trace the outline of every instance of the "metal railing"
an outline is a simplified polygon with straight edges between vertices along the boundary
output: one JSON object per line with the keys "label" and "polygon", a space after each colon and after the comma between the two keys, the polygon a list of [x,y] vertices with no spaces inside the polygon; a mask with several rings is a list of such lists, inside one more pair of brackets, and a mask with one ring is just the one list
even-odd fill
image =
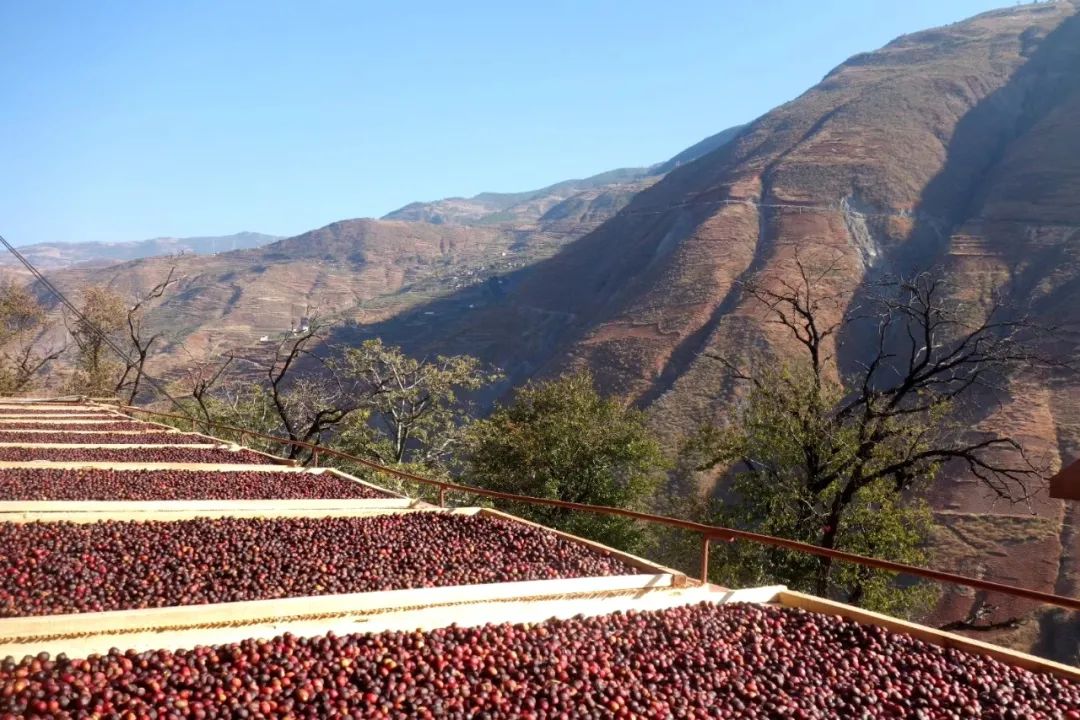
{"label": "metal railing", "polygon": [[999,593],[1080,612],[1080,598],[1073,598],[992,581],[856,554],[783,538],[615,507],[595,505],[507,493],[421,476],[327,447],[214,422],[196,421],[191,417],[117,404],[122,411],[189,421],[194,432],[198,424],[237,433],[242,444],[247,436],[287,446],[304,448],[311,453],[313,463],[318,463],[319,454],[344,460],[399,479],[438,489],[440,506],[446,507],[446,492],[452,491],[500,500],[622,517],[696,533],[701,537],[700,579],[708,583],[710,544],[715,540],[730,541],[739,540],[851,563],[877,569],[959,585],[982,591]]}

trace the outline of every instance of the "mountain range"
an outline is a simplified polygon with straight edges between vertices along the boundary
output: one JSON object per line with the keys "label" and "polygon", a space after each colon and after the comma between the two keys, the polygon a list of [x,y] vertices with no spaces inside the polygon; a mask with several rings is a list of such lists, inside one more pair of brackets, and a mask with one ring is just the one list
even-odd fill
{"label": "mountain range", "polygon": [[[18,247],[19,251],[39,269],[50,270],[83,265],[105,265],[156,256],[190,254],[201,255],[260,247],[281,238],[276,236],[253,232],[240,232],[233,235],[183,238],[161,237],[139,241],[109,242],[39,243]],[[19,262],[11,255],[5,253],[0,259],[0,267],[15,267]]]}
{"label": "mountain range", "polygon": [[108,284],[131,296],[143,292],[173,271],[181,281],[162,302],[152,306],[150,322],[168,330],[172,352],[160,359],[157,370],[166,374],[195,353],[245,348],[289,329],[302,317],[317,315],[364,324],[392,318],[412,308],[473,288],[491,287],[508,274],[549,257],[614,217],[633,197],[663,177],[666,172],[722,145],[738,133],[737,127],[713,136],[672,158],[647,168],[619,169],[522,193],[483,193],[472,198],[454,198],[408,205],[379,219],[346,219],[312,231],[243,250],[206,255],[172,254],[123,262],[82,263],[50,276],[59,287],[74,291],[89,284]]}
{"label": "mountain range", "polygon": [[[797,257],[829,257],[828,289],[850,307],[875,279],[930,268],[946,269],[969,301],[1002,296],[1057,324],[1080,322],[1080,9],[1077,0],[1065,0],[993,11],[946,27],[900,37],[879,50],[850,58],[804,94],[740,128],[733,128],[651,168],[619,170],[526,193],[491,193],[408,205],[379,220],[349,220],[252,250],[201,257],[142,260],[106,268],[68,270],[55,277],[72,288],[91,281],[143,288],[174,264],[184,280],[179,290],[153,313],[190,347],[251,343],[260,335],[285,329],[313,308],[351,322],[334,340],[347,343],[374,334],[414,352],[467,352],[503,369],[507,379],[499,390],[579,365],[592,368],[604,388],[643,408],[670,446],[701,423],[723,421],[733,399],[731,380],[707,355],[760,347],[783,353],[784,343],[740,284],[754,274],[791,277]],[[1080,505],[1067,506],[1044,495],[1024,507],[992,503],[969,476],[951,471],[931,491],[941,527],[934,545],[939,567],[1066,595],[1080,595]],[[1053,466],[1080,458],[1080,385],[1075,376],[1016,383],[972,422],[981,429],[1006,430]],[[1080,622],[1072,616],[995,598],[993,620],[1024,613],[1030,620],[991,639],[1073,661],[1080,646]],[[949,590],[937,610],[942,619],[960,617],[984,598]],[[843,368],[859,362],[860,338],[845,338],[833,348]],[[1080,344],[1070,335],[1055,348],[1062,358],[1076,357]],[[716,490],[705,477],[701,491]]]}

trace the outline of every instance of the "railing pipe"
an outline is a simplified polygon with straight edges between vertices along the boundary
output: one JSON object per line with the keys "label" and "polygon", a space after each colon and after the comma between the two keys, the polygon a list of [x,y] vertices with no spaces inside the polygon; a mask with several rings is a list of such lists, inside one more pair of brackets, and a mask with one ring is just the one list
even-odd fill
{"label": "railing pipe", "polygon": [[706,534],[702,534],[701,539],[700,577],[703,583],[708,583],[710,552],[710,537]]}
{"label": "railing pipe", "polygon": [[[628,518],[698,533],[702,538],[702,580],[707,581],[709,544],[711,540],[739,540],[852,563],[868,567],[955,584],[983,591],[1000,593],[1080,612],[1080,598],[1074,598],[907,564],[869,557],[783,538],[620,508],[519,495],[469,486],[417,475],[323,446],[317,449],[324,454],[339,458],[397,478],[439,488],[440,504],[445,503],[445,491],[451,490],[490,498]],[[208,423],[214,427],[234,432],[242,432],[269,441],[315,451],[317,446],[311,443],[274,436],[218,423]],[[163,417],[188,419],[184,416],[118,404],[122,410]]]}

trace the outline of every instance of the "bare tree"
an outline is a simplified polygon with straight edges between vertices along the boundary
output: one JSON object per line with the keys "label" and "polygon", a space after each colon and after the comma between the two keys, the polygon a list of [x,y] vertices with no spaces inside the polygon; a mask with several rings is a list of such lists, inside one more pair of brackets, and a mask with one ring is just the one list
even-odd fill
{"label": "bare tree", "polygon": [[214,414],[211,409],[210,404],[211,395],[235,360],[235,356],[229,354],[221,358],[195,360],[188,365],[185,370],[188,389],[187,393],[194,401],[202,418],[204,431],[208,433],[213,431]]}
{"label": "bare tree", "polygon": [[[783,328],[799,350],[795,360],[806,372],[774,372],[775,360],[750,366],[711,352],[735,380],[750,383],[754,397],[770,407],[755,417],[782,418],[783,438],[774,426],[772,439],[748,441],[745,435],[720,447],[706,466],[736,463],[747,482],[742,489],[772,487],[798,477],[792,500],[800,509],[792,515],[791,528],[802,527],[803,539],[834,549],[860,494],[887,487],[899,499],[952,463],[963,466],[998,498],[1011,502],[1027,501],[1040,487],[1049,470],[1033,460],[1015,438],[975,432],[961,421],[970,418],[976,390],[997,392],[1019,371],[1043,368],[1051,362],[1039,352],[1039,342],[1049,331],[995,299],[986,307],[969,306],[953,299],[947,280],[927,273],[877,283],[862,306],[845,312],[842,297],[826,290],[836,262],[813,268],[796,255],[793,272],[785,277],[758,277],[744,284],[744,292],[764,306],[770,322]],[[871,328],[870,352],[848,377],[841,377],[832,350],[837,338]],[[818,559],[812,590],[824,595],[830,586],[831,559]],[[856,602],[862,596],[862,582],[852,581],[846,599]]]}
{"label": "bare tree", "polygon": [[[289,439],[318,445],[325,433],[338,425],[357,409],[358,404],[330,363],[313,351],[325,341],[327,328],[318,317],[313,317],[307,325],[292,331],[275,346],[272,358],[263,367],[270,402],[276,414],[283,432]],[[312,366],[303,377],[294,377],[296,370],[303,361]],[[294,459],[301,457],[303,453],[299,446],[290,446],[289,458]]]}
{"label": "bare tree", "polygon": [[147,336],[144,326],[145,308],[152,301],[162,297],[169,287],[180,281],[175,276],[175,267],[169,269],[167,277],[142,296],[137,298],[134,304],[127,310],[125,318],[130,354],[122,359],[124,368],[115,386],[115,393],[126,392],[128,397],[127,403],[132,405],[138,395],[145,372],[145,367],[152,346],[162,338],[164,333],[159,331]]}

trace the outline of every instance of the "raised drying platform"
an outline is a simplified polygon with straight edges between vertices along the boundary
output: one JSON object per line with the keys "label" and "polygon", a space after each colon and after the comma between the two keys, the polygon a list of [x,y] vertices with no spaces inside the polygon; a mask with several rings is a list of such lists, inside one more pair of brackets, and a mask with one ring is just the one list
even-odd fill
{"label": "raised drying platform", "polygon": [[[740,602],[769,603],[837,616],[899,632],[939,646],[990,657],[1015,666],[1080,681],[1080,669],[898,619],[777,587],[728,590],[698,583],[672,571],[630,556],[657,572],[651,574],[372,592],[75,615],[0,620],[0,656],[66,652],[70,657],[104,652],[114,646],[144,650],[235,642],[254,637],[267,638],[287,632],[301,636],[441,628],[453,623],[464,626],[509,622],[535,623],[552,618],[605,615],[615,611],[664,609],[699,602]],[[205,517],[344,517],[406,512],[495,512],[475,509],[443,510],[399,496],[402,506],[372,508],[364,501],[319,500],[18,503],[19,509],[8,508],[3,521],[64,520],[87,523],[102,519],[171,520]],[[141,421],[140,428],[109,433],[181,432],[169,426]],[[79,404],[77,412],[102,412],[107,406]],[[206,439],[208,447],[220,447],[224,441],[195,433],[183,433]],[[11,407],[30,410],[36,406],[0,403],[0,410]],[[59,405],[42,401],[35,407],[54,409]],[[63,431],[92,434],[92,429]],[[29,429],[20,432],[54,432]]]}
{"label": "raised drying platform", "polygon": [[71,463],[39,462],[35,463],[0,463],[0,474],[3,469],[62,470],[100,469],[121,472],[168,470],[229,473],[233,472],[287,474],[311,477],[328,476],[359,485],[381,496],[370,498],[325,498],[306,500],[274,499],[126,500],[0,500],[0,519],[7,515],[23,516],[29,513],[53,513],[55,519],[74,519],[85,513],[118,511],[132,513],[165,511],[250,509],[255,510],[272,510],[278,507],[304,509],[333,508],[410,508],[421,502],[386,489],[332,468],[312,468],[272,465],[240,465],[169,463]]}
{"label": "raised drying platform", "polygon": [[[633,574],[533,580],[401,589],[142,609],[18,617],[0,619],[0,656],[33,653],[43,650],[68,652],[97,652],[87,647],[136,647],[137,638],[161,637],[153,647],[172,647],[176,643],[184,644],[185,633],[202,633],[207,627],[232,629],[319,619],[365,617],[401,609],[483,603],[551,597],[586,597],[604,593],[636,592],[660,588],[682,587],[691,584],[684,575],[641,558],[584,539],[539,526],[507,514],[485,508],[425,509],[418,512],[488,517],[538,528],[597,554],[613,558],[639,572]],[[245,509],[238,514],[189,510],[176,518],[160,512],[150,515],[154,521],[226,516],[280,518],[303,517],[368,517],[382,513],[375,511],[352,513],[342,510],[315,512],[284,508],[259,514]],[[108,513],[86,513],[78,521],[147,519],[134,514],[120,511]],[[57,518],[31,513],[20,519],[47,522]]]}

